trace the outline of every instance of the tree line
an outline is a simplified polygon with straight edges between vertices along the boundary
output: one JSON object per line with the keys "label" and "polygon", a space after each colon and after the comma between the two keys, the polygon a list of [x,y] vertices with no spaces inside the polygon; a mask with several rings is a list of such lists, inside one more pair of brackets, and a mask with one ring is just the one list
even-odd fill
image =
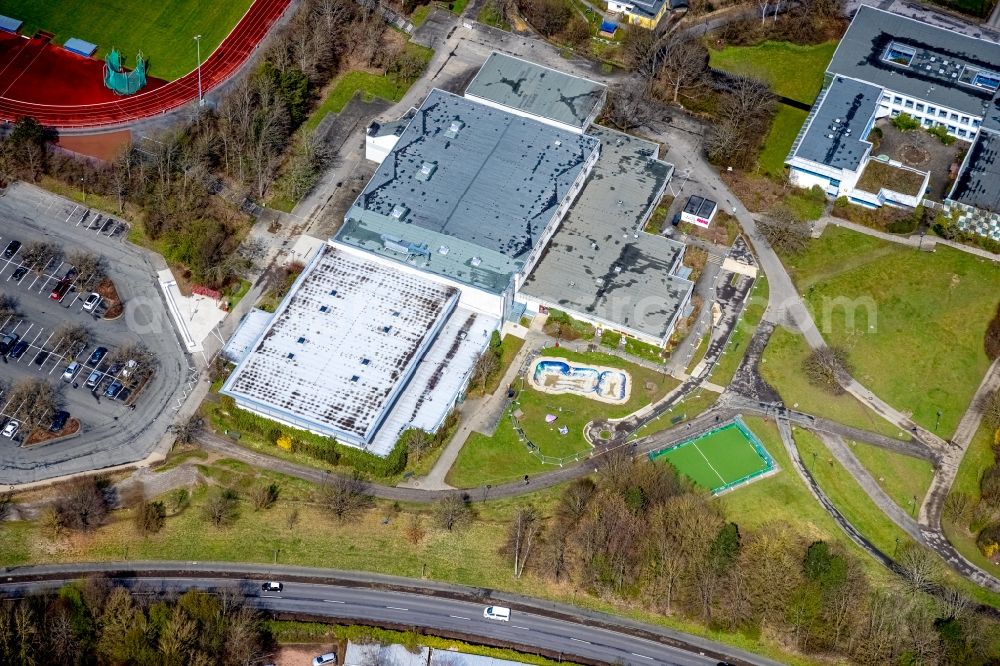
{"label": "tree line", "polygon": [[988,664],[994,658],[993,645],[1000,636],[996,623],[973,612],[968,597],[951,588],[932,598],[926,592],[941,584],[941,565],[932,553],[918,546],[902,548],[897,558],[904,575],[888,586],[871,584],[857,558],[837,543],[807,539],[781,521],[768,521],[750,530],[727,520],[721,505],[680,478],[666,463],[634,461],[623,455],[613,456],[594,478],[577,480],[564,491],[551,518],[547,519],[529,503],[516,509],[501,551],[508,557],[515,577],[526,573],[582,588],[598,596],[637,604],[652,611],[698,621],[707,626],[756,636],[767,632],[807,653],[827,655],[863,664]]}

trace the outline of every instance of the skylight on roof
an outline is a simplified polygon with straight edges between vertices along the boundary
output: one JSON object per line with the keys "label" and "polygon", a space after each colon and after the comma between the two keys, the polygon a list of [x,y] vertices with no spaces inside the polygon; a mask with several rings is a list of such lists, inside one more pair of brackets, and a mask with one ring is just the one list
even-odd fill
{"label": "skylight on roof", "polygon": [[990,71],[966,65],[963,70],[960,77],[958,79],[961,83],[995,92],[1000,88],[1000,74]]}
{"label": "skylight on roof", "polygon": [[916,53],[914,48],[893,42],[891,42],[888,46],[883,54],[882,59],[893,64],[909,67]]}
{"label": "skylight on roof", "polygon": [[390,214],[391,217],[397,220],[403,220],[409,212],[409,208],[403,204],[399,204],[394,206]]}

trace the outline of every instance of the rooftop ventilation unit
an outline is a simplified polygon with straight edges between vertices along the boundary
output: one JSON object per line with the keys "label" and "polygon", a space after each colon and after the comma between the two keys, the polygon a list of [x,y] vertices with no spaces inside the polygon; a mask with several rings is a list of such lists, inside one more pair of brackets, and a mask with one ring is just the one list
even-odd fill
{"label": "rooftop ventilation unit", "polygon": [[446,256],[449,253],[450,249],[449,247],[445,245],[441,245],[438,250],[438,253],[442,255],[442,256]]}
{"label": "rooftop ventilation unit", "polygon": [[423,161],[419,171],[416,175],[417,180],[428,181],[437,169],[437,165],[435,162]]}
{"label": "rooftop ventilation unit", "polygon": [[455,120],[450,123],[449,129],[445,132],[446,136],[451,138],[455,138],[464,126],[463,121]]}
{"label": "rooftop ventilation unit", "polygon": [[397,204],[399,205],[394,206],[390,214],[393,219],[401,221],[405,219],[408,214],[410,209],[406,206],[402,204]]}
{"label": "rooftop ventilation unit", "polygon": [[481,258],[477,256],[475,256],[471,258],[470,262],[471,266],[476,267],[480,266],[482,262]]}

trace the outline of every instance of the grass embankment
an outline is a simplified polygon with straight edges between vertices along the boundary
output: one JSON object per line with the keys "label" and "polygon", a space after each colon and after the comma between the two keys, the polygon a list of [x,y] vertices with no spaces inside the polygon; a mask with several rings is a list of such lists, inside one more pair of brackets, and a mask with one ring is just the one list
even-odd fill
{"label": "grass embankment", "polygon": [[[950,493],[964,493],[976,503],[980,497],[980,481],[983,471],[995,462],[992,444],[992,435],[987,426],[981,426],[968,447]],[[976,520],[974,510],[970,508],[966,517],[955,520],[946,515],[942,520],[942,526],[948,539],[957,550],[973,563],[996,576],[1000,576],[1000,566],[983,555],[975,543],[978,532],[990,520]]]}
{"label": "grass embankment", "polygon": [[[514,480],[520,477],[554,469],[553,465],[542,464],[520,439],[510,418],[510,409],[522,411],[519,422],[529,440],[537,446],[540,453],[548,456],[563,457],[586,452],[591,448],[582,435],[587,422],[597,419],[623,417],[661,398],[679,384],[676,379],[599,352],[579,353],[560,348],[549,348],[542,355],[565,358],[572,362],[620,368],[630,373],[632,384],[631,396],[625,404],[615,405],[572,394],[547,394],[530,388],[530,379],[517,380],[518,395],[515,402],[502,418],[493,436],[472,432],[447,476],[447,483],[457,487],[474,487]],[[545,418],[549,413],[558,417],[553,423],[546,423]],[[559,427],[568,427],[567,435],[560,434]]]}
{"label": "grass embankment", "polygon": [[473,387],[469,389],[467,397],[473,398],[494,393],[498,388],[501,381],[510,365],[522,348],[524,344],[524,339],[511,335],[503,336],[500,347],[500,363],[498,367],[487,379],[484,391],[478,387]]}
{"label": "grass embankment", "polygon": [[785,42],[768,41],[754,46],[732,46],[719,50],[709,49],[710,66],[724,71],[751,75],[766,81],[777,95],[808,104],[812,103],[822,87],[824,73],[838,43],[833,41],[815,45],[798,45]]}
{"label": "grass embankment", "polygon": [[699,388],[678,402],[654,420],[638,429],[632,437],[636,439],[657,433],[688,421],[698,416],[710,408],[719,399],[719,394],[713,392],[706,389]]}
{"label": "grass embankment", "polygon": [[806,111],[783,104],[779,104],[758,159],[759,168],[766,176],[779,179],[783,177],[785,172],[785,161],[791,149],[797,135],[808,115]]}
{"label": "grass embankment", "polygon": [[859,442],[849,441],[847,442],[855,456],[876,481],[882,489],[900,507],[913,514],[915,507],[919,508],[933,479],[934,471],[933,464],[926,460],[893,452],[879,447]]}
{"label": "grass embankment", "polygon": [[781,396],[786,405],[801,411],[828,418],[843,424],[876,432],[899,439],[908,439],[905,433],[870,410],[849,394],[834,395],[810,383],[802,370],[802,364],[811,351],[803,337],[779,326],[774,331],[762,357],[760,365],[760,374]]}
{"label": "grass embankment", "polygon": [[725,348],[712,369],[709,380],[713,383],[723,386],[728,386],[736,372],[745,354],[747,345],[752,338],[762,318],[768,302],[769,288],[766,277],[761,272],[751,291],[750,295]]}
{"label": "grass embankment", "polygon": [[784,259],[790,273],[828,343],[848,348],[855,378],[898,409],[912,411],[914,420],[929,429],[935,429],[937,411],[941,410],[940,436],[950,437],[990,364],[983,349],[984,333],[1000,299],[1000,267],[984,259],[945,246],[930,254],[836,227],[827,227],[821,238],[812,241],[803,253]]}
{"label": "grass embankment", "polygon": [[61,44],[71,37],[77,37],[98,45],[95,56],[103,60],[111,48],[118,48],[126,58],[126,63],[132,67],[136,53],[142,51],[149,61],[148,76],[167,80],[176,79],[196,69],[197,57],[193,35],[201,34],[200,53],[203,62],[236,25],[252,4],[252,0],[228,0],[224,2],[205,2],[201,0],[163,0],[159,2],[121,3],[84,0],[4,0],[2,7],[3,14],[25,21],[21,33],[30,36],[40,29],[55,34],[54,43]]}

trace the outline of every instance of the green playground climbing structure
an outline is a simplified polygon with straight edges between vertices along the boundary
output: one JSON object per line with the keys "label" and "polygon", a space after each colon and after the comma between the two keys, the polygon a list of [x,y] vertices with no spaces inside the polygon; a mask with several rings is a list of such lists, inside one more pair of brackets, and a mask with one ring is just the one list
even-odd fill
{"label": "green playground climbing structure", "polygon": [[113,48],[105,59],[104,74],[104,85],[118,95],[131,95],[142,89],[147,84],[146,71],[146,62],[141,52],[136,55],[136,67],[130,71],[124,67],[124,58],[118,50]]}

